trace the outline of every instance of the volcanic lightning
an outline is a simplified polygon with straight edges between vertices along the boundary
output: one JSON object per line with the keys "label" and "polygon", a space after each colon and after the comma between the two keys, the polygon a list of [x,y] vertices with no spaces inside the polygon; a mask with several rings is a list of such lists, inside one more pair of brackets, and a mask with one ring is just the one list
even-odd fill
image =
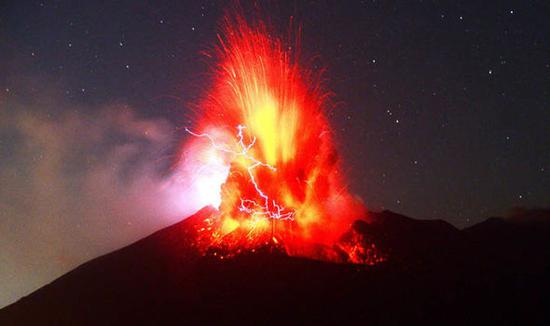
{"label": "volcanic lightning", "polygon": [[[221,199],[217,214],[208,219],[199,230],[202,235],[198,242],[205,252],[214,247],[224,249],[225,255],[245,249],[253,249],[273,242],[292,255],[319,256],[319,247],[333,248],[354,219],[365,218],[365,208],[347,189],[341,172],[333,134],[324,112],[328,109],[327,92],[322,91],[320,77],[299,64],[299,29],[293,40],[284,40],[260,21],[251,22],[238,15],[225,17],[217,48],[207,56],[218,60],[212,71],[213,82],[197,106],[195,126],[185,129],[192,137],[183,144],[181,157],[199,155],[214,150],[213,155],[227,167],[227,178],[211,193],[220,193]],[[320,259],[331,259],[326,252],[331,250],[320,250],[325,252]]]}
{"label": "volcanic lightning", "polygon": [[[256,142],[256,138],[254,136],[248,145],[245,145],[244,140],[243,131],[246,127],[241,125],[237,126],[238,131],[237,135],[240,148],[238,152],[230,149],[225,145],[216,144],[215,140],[209,135],[204,133],[200,134],[193,132],[187,128],[184,129],[192,135],[198,137],[207,137],[214,149],[221,151],[237,156],[242,156],[253,163],[247,167],[247,169],[250,179],[254,186],[258,195],[263,199],[263,205],[249,199],[240,199],[241,203],[239,208],[241,212],[247,213],[254,217],[258,216],[281,220],[293,220],[294,212],[285,212],[284,208],[277,204],[275,200],[271,200],[261,189],[256,180],[253,172],[256,167],[265,167],[275,172],[276,168],[266,163],[260,161],[248,154],[248,152]],[[271,210],[272,206],[275,210]]]}

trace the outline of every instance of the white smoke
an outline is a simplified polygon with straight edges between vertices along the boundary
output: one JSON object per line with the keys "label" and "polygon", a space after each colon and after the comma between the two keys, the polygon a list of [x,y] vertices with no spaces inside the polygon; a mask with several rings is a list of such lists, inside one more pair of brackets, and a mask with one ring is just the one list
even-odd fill
{"label": "white smoke", "polygon": [[132,109],[124,105],[116,105],[79,111],[77,106],[56,103],[50,99],[27,101],[4,100],[0,99],[0,308],[42,286],[87,260],[130,243],[146,235],[180,220],[207,204],[216,204],[221,180],[210,180],[211,171],[197,171],[191,159],[183,166],[174,170],[166,169],[178,142],[174,126],[165,120],[140,118]]}

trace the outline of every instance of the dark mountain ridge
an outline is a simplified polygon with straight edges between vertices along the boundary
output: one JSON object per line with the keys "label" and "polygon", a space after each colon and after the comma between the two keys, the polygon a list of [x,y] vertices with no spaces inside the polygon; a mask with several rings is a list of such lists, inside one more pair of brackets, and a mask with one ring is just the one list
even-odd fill
{"label": "dark mountain ridge", "polygon": [[434,220],[417,220],[387,211],[370,214],[369,222],[356,220],[349,232],[356,232],[389,255],[386,262],[373,266],[330,263],[289,256],[271,247],[266,247],[225,260],[199,254],[191,241],[196,235],[194,225],[213,212],[211,208],[205,208],[190,218],[155,233],[129,246],[90,261],[0,311],[0,325],[165,324],[181,323],[192,324],[272,324],[277,323],[306,324],[328,324],[360,322],[371,324],[401,324],[407,322],[430,324],[548,324],[550,320],[550,281],[549,274],[550,232],[550,211],[526,211],[523,217],[502,219],[494,218],[461,231],[445,222]]}

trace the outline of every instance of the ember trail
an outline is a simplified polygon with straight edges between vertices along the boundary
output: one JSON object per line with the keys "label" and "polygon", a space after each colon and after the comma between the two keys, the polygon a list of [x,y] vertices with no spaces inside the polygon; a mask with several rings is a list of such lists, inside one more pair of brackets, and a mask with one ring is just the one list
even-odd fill
{"label": "ember trail", "polygon": [[[183,155],[203,156],[205,161],[223,162],[229,172],[223,183],[213,193],[220,193],[221,199],[217,214],[208,219],[200,230],[202,235],[197,242],[205,250],[214,247],[223,247],[225,253],[257,248],[268,243],[276,243],[289,254],[309,256],[313,258],[339,260],[331,250],[336,246],[345,251],[368,252],[368,262],[372,261],[373,250],[364,248],[359,242],[342,246],[338,242],[354,220],[365,217],[365,209],[348,191],[341,172],[333,134],[324,112],[328,109],[328,93],[321,88],[320,77],[299,64],[299,31],[295,33],[294,41],[281,39],[261,21],[250,22],[238,16],[225,18],[217,47],[209,56],[218,60],[212,71],[214,81],[198,104],[196,124],[186,130],[192,137],[183,145]],[[357,255],[349,253],[348,258]]]}

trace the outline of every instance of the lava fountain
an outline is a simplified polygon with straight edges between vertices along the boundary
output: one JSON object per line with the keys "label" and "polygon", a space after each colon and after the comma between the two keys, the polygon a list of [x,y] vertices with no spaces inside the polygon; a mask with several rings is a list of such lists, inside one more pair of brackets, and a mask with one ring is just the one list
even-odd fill
{"label": "lava fountain", "polygon": [[[366,209],[348,191],[340,167],[333,134],[324,112],[327,108],[327,93],[322,90],[319,78],[299,64],[298,36],[294,41],[279,38],[262,22],[249,22],[240,16],[233,18],[227,16],[223,23],[218,45],[209,56],[218,60],[212,71],[214,78],[211,87],[197,106],[196,125],[185,128],[190,137],[183,147],[182,156],[201,156],[206,166],[213,163],[223,167],[217,169],[217,176],[223,175],[221,187],[210,189],[209,195],[220,193],[218,213],[207,219],[198,229],[201,235],[197,241],[204,252],[213,252],[223,258],[243,250],[254,250],[267,244],[281,248],[289,254],[322,259],[338,260],[333,250],[343,233],[348,230],[353,220],[364,217]],[[347,253],[352,246],[339,246]]]}

